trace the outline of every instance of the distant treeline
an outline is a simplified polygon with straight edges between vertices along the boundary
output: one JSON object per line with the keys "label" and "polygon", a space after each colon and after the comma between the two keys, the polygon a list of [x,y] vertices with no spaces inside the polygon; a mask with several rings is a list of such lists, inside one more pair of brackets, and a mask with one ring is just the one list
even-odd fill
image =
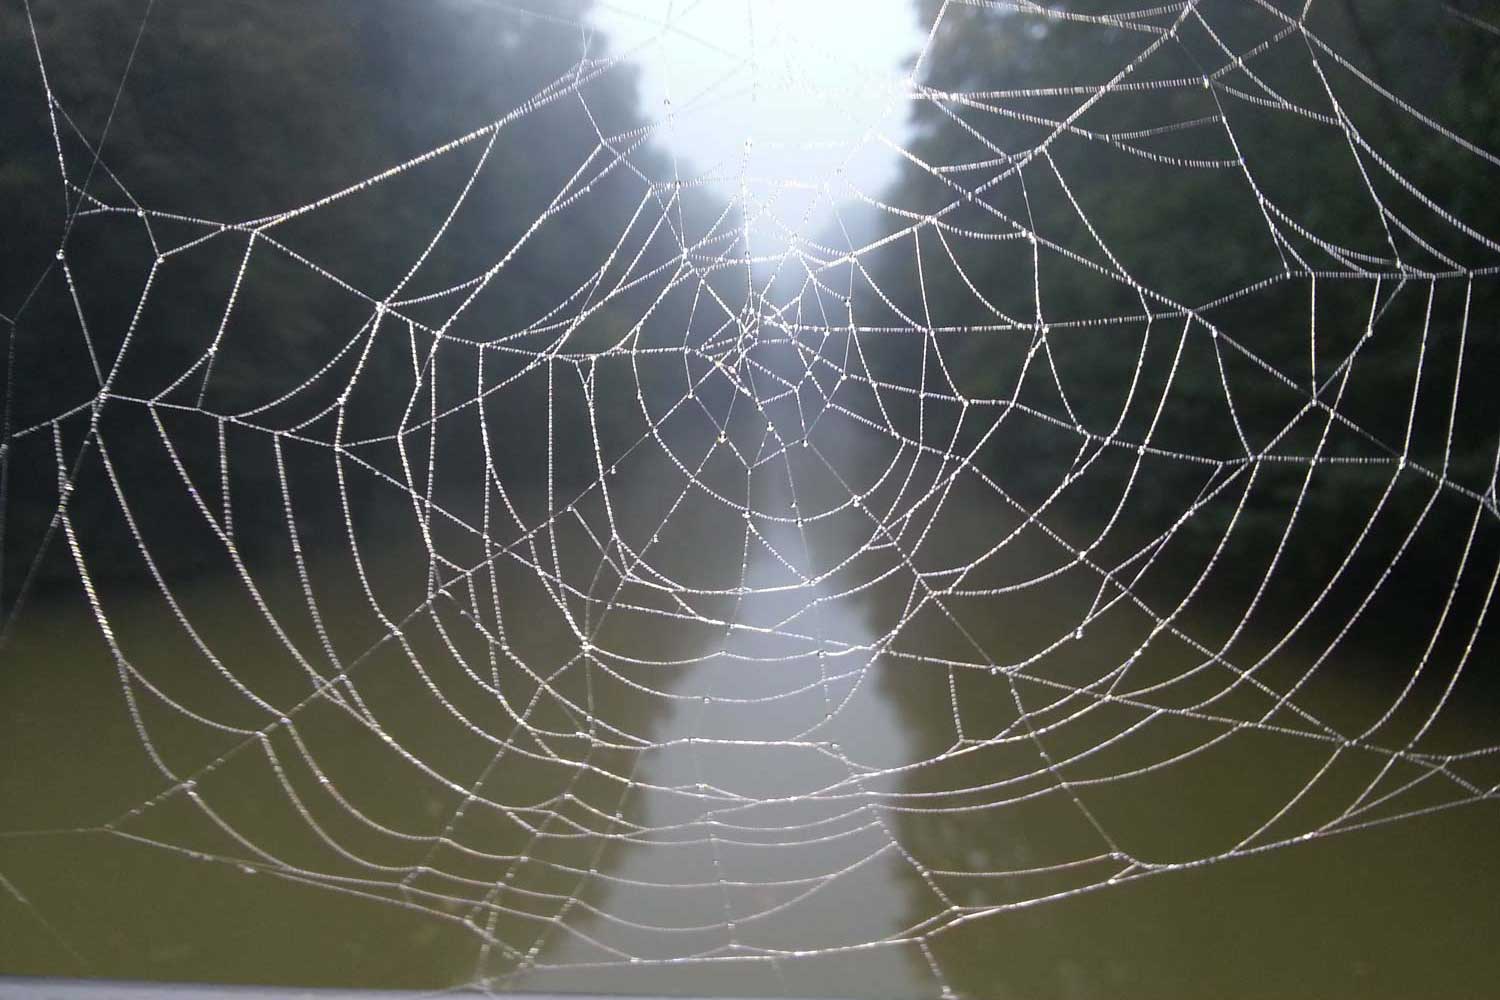
{"label": "distant treeline", "polygon": [[[1426,510],[1386,589],[1435,603],[1445,598],[1477,514],[1479,523],[1469,577],[1488,577],[1500,532],[1493,497],[1500,400],[1489,385],[1500,368],[1497,156],[1500,146],[1500,53],[1492,37],[1452,12],[1392,2],[1314,4],[1304,39],[1295,21],[1259,4],[1203,5],[1184,15],[1170,39],[1116,25],[923,0],[922,18],[943,17],[918,76],[929,91],[914,112],[915,140],[885,201],[910,217],[884,216],[886,233],[937,216],[864,258],[855,291],[857,321],[868,328],[865,356],[878,379],[912,387],[927,351],[928,390],[953,394],[939,376],[935,343],[964,397],[1018,403],[978,452],[980,468],[1032,510],[1067,482],[1046,513],[1086,545],[1126,502],[1093,553],[1107,564],[1173,531],[1167,564],[1205,563],[1239,510],[1219,576],[1258,582],[1291,523],[1269,598],[1303,606],[1344,559],[1378,506],[1382,509],[1345,577],[1354,596],[1368,589]],[[954,450],[968,451],[1001,412],[982,408]],[[1105,96],[1092,95],[1154,43],[1157,49]]]}
{"label": "distant treeline", "polygon": [[[31,573],[68,476],[68,510],[97,576],[146,577],[136,531],[163,574],[227,562],[222,531],[248,560],[264,545],[286,546],[289,502],[306,544],[345,537],[343,491],[355,519],[422,497],[462,509],[485,489],[484,454],[523,507],[551,474],[565,486],[597,473],[587,412],[592,407],[609,451],[643,430],[627,364],[586,401],[584,366],[536,359],[566,333],[564,352],[616,342],[646,315],[681,334],[690,300],[664,294],[678,250],[651,181],[671,174],[642,136],[632,70],[608,61],[607,38],[582,32],[587,3],[554,3],[544,18],[466,2],[222,2],[151,7],[119,0],[88,1],[0,11],[0,133],[9,138],[0,177],[6,220],[0,247],[0,313],[15,319],[8,373],[3,591],[12,596],[29,574],[42,583],[74,574],[61,531]],[[498,121],[501,127],[366,187],[258,228],[252,226],[328,197]],[[433,483],[427,473],[434,413],[439,454]],[[616,288],[631,263],[632,277],[657,272],[634,288]],[[53,123],[71,184],[60,182]],[[548,453],[548,408],[559,447]],[[341,488],[332,445],[344,448]],[[58,101],[49,120],[44,78]],[[592,277],[615,251],[617,260],[597,282]]]}
{"label": "distant treeline", "polygon": [[[123,0],[90,0],[0,12],[0,134],[14,137],[0,170],[0,314],[16,321],[8,345],[2,591],[11,595],[29,574],[69,476],[69,514],[99,576],[148,574],[136,532],[163,573],[225,563],[224,534],[247,559],[262,545],[285,546],[288,505],[306,542],[345,538],[345,524],[432,500],[470,521],[485,491],[502,484],[532,523],[549,477],[559,496],[586,483],[608,463],[645,430],[635,392],[680,399],[683,381],[650,385],[668,366],[538,360],[640,335],[634,346],[680,346],[687,327],[709,321],[689,280],[670,293],[680,247],[672,225],[702,234],[715,207],[663,210],[672,169],[651,147],[629,67],[608,64],[608,38],[580,31],[587,4],[552,5],[546,18],[475,4],[214,2],[140,8]],[[1260,4],[1201,7],[1167,40],[1123,27],[948,4],[924,62],[910,154],[884,201],[930,224],[861,257],[852,300],[866,351],[852,373],[910,387],[934,343],[957,386],[941,386],[930,355],[930,391],[1019,404],[978,451],[979,466],[1023,505],[1047,510],[1106,563],[1172,531],[1171,552],[1206,561],[1235,519],[1225,554],[1257,580],[1295,510],[1275,590],[1298,602],[1339,567],[1378,505],[1381,511],[1346,577],[1364,586],[1406,545],[1395,575],[1414,591],[1445,594],[1478,511],[1477,553],[1490,559],[1496,543],[1493,484],[1500,402],[1486,383],[1500,364],[1495,328],[1500,203],[1491,195],[1500,145],[1500,48],[1464,19],[1393,2],[1315,5],[1308,27],[1326,50]],[[73,560],[55,532],[35,578],[69,578]],[[388,177],[381,173],[498,121],[503,125]],[[1090,96],[1152,43],[1159,46],[1113,93]],[[1447,130],[1447,135],[1357,77],[1364,72]],[[991,421],[969,417],[954,449],[967,452]],[[1288,36],[1230,69],[1234,57],[1285,31]],[[915,427],[907,397],[890,412]],[[58,100],[49,119],[44,78]]]}

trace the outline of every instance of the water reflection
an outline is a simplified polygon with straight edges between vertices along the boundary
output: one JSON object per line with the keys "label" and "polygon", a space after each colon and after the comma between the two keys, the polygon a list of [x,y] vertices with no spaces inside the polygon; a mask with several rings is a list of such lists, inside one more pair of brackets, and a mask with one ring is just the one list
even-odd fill
{"label": "water reflection", "polygon": [[[703,659],[672,685],[680,706],[657,729],[660,746],[644,759],[639,777],[652,788],[642,797],[639,836],[608,873],[604,907],[614,919],[587,922],[590,949],[571,938],[541,955],[545,968],[506,984],[541,990],[648,989],[670,983],[673,990],[703,993],[835,995],[851,990],[850,977],[837,961],[810,962],[794,957],[811,946],[832,953],[856,947],[865,981],[887,992],[918,994],[930,985],[926,973],[903,960],[910,944],[871,949],[865,943],[899,936],[908,920],[901,848],[876,803],[892,783],[877,773],[912,760],[895,706],[879,691],[876,637],[859,604],[807,579],[824,575],[795,520],[797,510],[817,511],[821,498],[812,464],[784,459],[753,493],[755,509],[786,512],[787,521],[758,527],[742,549],[743,530],[693,540],[722,576],[739,581],[729,627],[703,650]],[[703,965],[673,968],[685,954],[710,960]],[[638,957],[626,970],[613,966],[621,954]]]}

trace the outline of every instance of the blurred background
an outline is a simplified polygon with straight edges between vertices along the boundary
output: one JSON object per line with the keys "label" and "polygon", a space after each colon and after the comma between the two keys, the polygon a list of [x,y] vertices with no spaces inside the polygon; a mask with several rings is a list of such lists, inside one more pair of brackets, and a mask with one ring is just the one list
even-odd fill
{"label": "blurred background", "polygon": [[1497,296],[1500,13],[1484,4],[1209,2],[1178,4],[586,2],[23,0],[0,9],[0,319],[6,336],[0,526],[0,973],[299,985],[807,996],[1475,996],[1496,976],[1496,630],[1490,616],[1500,558]]}

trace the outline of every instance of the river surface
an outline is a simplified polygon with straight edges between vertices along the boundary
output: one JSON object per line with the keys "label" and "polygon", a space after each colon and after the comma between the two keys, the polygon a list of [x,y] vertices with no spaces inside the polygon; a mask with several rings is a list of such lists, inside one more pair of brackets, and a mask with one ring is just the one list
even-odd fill
{"label": "river surface", "polygon": [[[427,550],[409,542],[413,514],[389,513],[351,543],[312,547],[303,570],[271,557],[247,570],[265,611],[238,573],[205,577],[174,589],[181,619],[152,586],[104,587],[100,599],[128,668],[115,662],[81,594],[45,593],[25,612],[1,673],[0,798],[15,805],[3,822],[0,967],[12,972],[269,983],[800,996],[1302,996],[1476,995],[1497,971],[1493,802],[1110,885],[1131,859],[1166,864],[1219,857],[1291,804],[1282,833],[1310,830],[1345,807],[1388,758],[1351,751],[1329,768],[1331,742],[1221,720],[1266,717],[1267,695],[1212,675],[1176,682],[1155,704],[1202,707],[1199,718],[1146,713],[1078,694],[1141,639],[1146,617],[1096,599],[1078,577],[914,612],[913,582],[868,503],[841,506],[833,434],[817,449],[788,448],[741,479],[741,498],[693,496],[674,508],[671,464],[644,459],[608,477],[618,536],[641,560],[637,578],[672,582],[673,589],[620,585],[577,529],[495,561],[495,580],[449,601],[429,597]],[[1404,672],[1362,650],[1324,670],[1296,701],[1306,716],[1270,713],[1288,731],[1313,718],[1346,735],[1383,713]],[[938,563],[1014,528],[1001,510],[957,489],[914,551]],[[1483,745],[1486,722],[1460,700],[1424,746]],[[1051,569],[1045,545],[1014,541],[1003,571],[1023,580]],[[1291,643],[1260,676],[1273,685],[1306,669],[1316,652]],[[974,665],[1010,663],[1049,649],[1031,685]],[[1404,791],[1403,812],[1448,800],[1439,776]],[[1231,608],[1179,621],[1205,641],[1235,623]],[[1171,678],[1190,660],[1168,648],[1148,668]],[[881,464],[844,452],[844,474],[876,476]],[[1421,776],[1404,763],[1375,798]],[[573,529],[604,515],[582,499]],[[142,681],[179,703],[173,712]]]}

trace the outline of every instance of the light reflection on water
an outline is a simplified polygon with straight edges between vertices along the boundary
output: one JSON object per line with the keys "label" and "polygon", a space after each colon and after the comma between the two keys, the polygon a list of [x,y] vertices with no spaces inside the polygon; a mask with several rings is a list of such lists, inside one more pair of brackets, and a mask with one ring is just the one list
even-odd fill
{"label": "light reflection on water", "polygon": [[[585,923],[581,934],[666,966],[640,977],[641,989],[669,970],[674,992],[828,996],[848,992],[852,983],[834,962],[747,962],[732,950],[739,946],[791,953],[811,948],[842,949],[898,934],[913,920],[900,870],[906,865],[886,817],[865,807],[870,793],[894,787],[890,778],[861,778],[868,770],[899,767],[913,760],[897,711],[880,690],[870,622],[859,602],[833,599],[828,587],[796,587],[787,563],[812,574],[801,532],[786,523],[763,530],[764,546],[753,546],[743,581],[751,592],[735,602],[734,623],[710,657],[673,684],[673,693],[687,698],[658,726],[656,739],[673,745],[646,757],[640,779],[681,792],[648,791],[639,820],[655,828],[641,845],[623,851],[600,905],[629,922],[660,927],[694,923],[705,930],[664,942],[599,919]],[[601,990],[623,982],[619,968],[593,972],[575,967],[610,956],[568,937],[544,955],[546,963],[564,966],[513,981],[521,989]],[[859,956],[871,984],[892,995],[917,994],[931,987],[924,969],[907,961],[898,947]],[[701,968],[669,965],[676,954],[718,951],[723,961]],[[767,509],[788,508],[788,490],[772,488],[757,498]],[[640,884],[696,883],[694,891],[645,891]],[[718,553],[732,571],[737,547],[721,543]]]}

